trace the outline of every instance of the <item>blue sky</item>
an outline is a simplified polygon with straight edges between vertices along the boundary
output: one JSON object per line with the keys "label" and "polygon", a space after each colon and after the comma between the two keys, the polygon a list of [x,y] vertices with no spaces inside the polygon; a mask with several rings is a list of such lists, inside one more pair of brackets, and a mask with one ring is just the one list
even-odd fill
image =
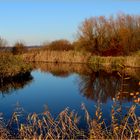
{"label": "blue sky", "polygon": [[71,41],[75,39],[77,29],[79,25],[84,19],[92,16],[96,16],[105,15],[105,16],[114,15],[117,13],[122,12],[129,14],[135,14],[140,15],[140,0],[0,0],[0,36],[6,39],[11,46],[15,42],[20,40],[23,41],[28,45],[33,45],[37,44],[38,45],[46,41],[50,41],[58,39],[67,39]]}

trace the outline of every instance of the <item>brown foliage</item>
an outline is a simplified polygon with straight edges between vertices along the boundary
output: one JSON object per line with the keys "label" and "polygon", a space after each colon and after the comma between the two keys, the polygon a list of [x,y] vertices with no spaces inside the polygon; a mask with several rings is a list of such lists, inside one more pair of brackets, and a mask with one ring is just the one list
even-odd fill
{"label": "brown foliage", "polygon": [[102,57],[103,56],[115,56],[122,55],[124,54],[120,51],[117,50],[119,49],[113,49],[111,48],[109,49],[101,52]]}
{"label": "brown foliage", "polygon": [[43,47],[48,50],[53,50],[62,51],[66,51],[73,50],[73,46],[72,45],[69,41],[62,39],[61,40],[57,40],[50,43],[44,44]]}
{"label": "brown foliage", "polygon": [[116,16],[118,17],[113,18],[115,17],[105,18],[104,16],[96,17],[92,17],[84,21],[79,28],[77,44],[75,43],[77,46],[79,45],[81,49],[88,50],[86,51],[91,51],[97,54],[102,54],[106,56],[111,55],[127,55],[131,52],[133,52],[139,50],[140,48],[139,43],[140,45],[140,17],[138,16],[133,16],[122,14],[120,14]]}

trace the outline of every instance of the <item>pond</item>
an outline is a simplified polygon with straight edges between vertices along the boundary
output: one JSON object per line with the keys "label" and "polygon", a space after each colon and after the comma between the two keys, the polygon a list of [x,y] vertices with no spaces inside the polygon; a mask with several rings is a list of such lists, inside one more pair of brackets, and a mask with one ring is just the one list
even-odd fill
{"label": "pond", "polygon": [[[33,63],[34,69],[29,76],[24,79],[15,79],[15,81],[10,82],[10,81],[3,85],[0,85],[0,112],[3,112],[4,116],[7,120],[11,117],[17,103],[19,103],[24,109],[25,113],[34,113],[32,112],[40,113],[44,111],[44,107],[47,105],[53,117],[57,117],[59,113],[67,107],[75,112],[77,112],[81,120],[79,124],[81,128],[85,128],[85,112],[81,108],[81,104],[84,103],[90,114],[93,118],[95,116],[95,112],[98,107],[100,107],[102,111],[104,120],[108,126],[111,121],[111,110],[114,103],[114,99],[117,94],[118,98],[118,103],[122,108],[122,112],[125,116],[126,111],[131,105],[136,104],[137,108],[136,109],[136,114],[140,116],[140,108],[139,104],[135,103],[130,93],[139,92],[140,90],[139,82],[140,80],[140,69],[128,69],[124,71],[123,70],[119,72],[118,71],[104,70],[94,70],[89,66],[81,64],[63,64],[56,63],[58,64],[52,63]],[[118,91],[120,93],[118,96]]]}

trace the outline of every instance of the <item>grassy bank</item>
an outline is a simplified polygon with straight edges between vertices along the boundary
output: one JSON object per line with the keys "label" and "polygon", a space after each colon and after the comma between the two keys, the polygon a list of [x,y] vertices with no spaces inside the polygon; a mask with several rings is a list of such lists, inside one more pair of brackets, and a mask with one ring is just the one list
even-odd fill
{"label": "grassy bank", "polygon": [[2,83],[3,79],[7,79],[12,77],[19,76],[31,71],[31,67],[30,65],[25,63],[19,56],[15,56],[9,53],[1,53],[0,56],[1,54],[0,59],[0,78]]}
{"label": "grassy bank", "polygon": [[53,62],[57,63],[61,62],[68,63],[89,63],[93,66],[101,66],[106,68],[107,67],[114,68],[122,66],[131,67],[140,67],[140,52],[138,52],[132,55],[128,56],[109,57],[97,56],[87,52],[69,51],[55,51],[41,50],[41,49],[39,50],[31,51],[27,53],[23,54],[22,55],[23,59],[28,62]]}
{"label": "grassy bank", "polygon": [[119,67],[135,67],[139,68],[140,66],[140,56],[128,56],[122,57],[124,56],[116,57],[104,57],[96,56],[92,56],[89,61],[90,64],[94,67],[96,66],[101,67],[106,69],[107,68],[111,68],[115,69]]}

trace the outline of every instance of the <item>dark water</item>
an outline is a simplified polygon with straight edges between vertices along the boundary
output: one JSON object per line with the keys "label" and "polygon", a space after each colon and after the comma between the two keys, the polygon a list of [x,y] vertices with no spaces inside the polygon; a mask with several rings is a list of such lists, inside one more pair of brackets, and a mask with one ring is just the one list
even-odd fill
{"label": "dark water", "polygon": [[[10,118],[15,108],[16,103],[19,102],[24,109],[26,113],[34,112],[39,113],[43,112],[45,104],[47,105],[50,111],[55,118],[61,111],[67,107],[71,110],[73,110],[78,113],[79,116],[81,116],[81,121],[80,125],[84,128],[84,112],[81,108],[81,104],[84,103],[93,118],[97,107],[101,107],[103,113],[103,117],[108,125],[111,120],[111,109],[113,105],[113,99],[118,92],[121,91],[121,95],[119,97],[119,103],[122,107],[122,111],[125,116],[127,108],[134,104],[133,99],[130,95],[130,92],[140,91],[140,86],[138,85],[140,78],[139,69],[127,69],[125,72],[123,71],[118,72],[124,77],[119,76],[117,71],[113,72],[110,70],[94,70],[89,67],[90,66],[78,64],[54,64],[48,63],[50,64],[42,63],[44,64],[37,63],[39,64],[34,64],[34,69],[31,73],[31,76],[27,77],[24,79],[17,79],[11,83],[10,81],[3,85],[0,85],[0,112],[3,112],[6,119]],[[140,106],[137,104],[136,114],[140,116]]]}

